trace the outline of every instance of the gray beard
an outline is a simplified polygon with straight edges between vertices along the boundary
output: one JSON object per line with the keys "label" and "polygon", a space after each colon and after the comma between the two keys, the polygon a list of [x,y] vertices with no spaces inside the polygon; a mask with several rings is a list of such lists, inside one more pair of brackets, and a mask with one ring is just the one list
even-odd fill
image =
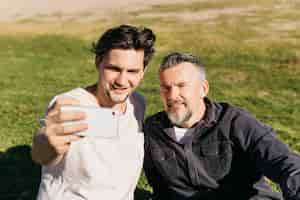
{"label": "gray beard", "polygon": [[192,115],[192,113],[189,109],[187,112],[178,114],[173,114],[168,112],[167,114],[169,119],[173,124],[177,126],[181,126],[182,124],[190,119]]}

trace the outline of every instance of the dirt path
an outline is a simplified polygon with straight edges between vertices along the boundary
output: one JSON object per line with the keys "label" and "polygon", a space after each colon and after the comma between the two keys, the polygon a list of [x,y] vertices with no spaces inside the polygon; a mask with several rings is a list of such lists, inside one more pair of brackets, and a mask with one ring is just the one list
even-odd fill
{"label": "dirt path", "polygon": [[57,15],[64,16],[77,16],[96,17],[100,17],[108,15],[114,12],[126,11],[130,11],[156,4],[168,4],[182,2],[186,2],[186,0],[153,0],[149,1],[141,0],[1,0],[0,5],[0,21],[13,21],[28,18],[33,18],[37,17],[50,18]]}

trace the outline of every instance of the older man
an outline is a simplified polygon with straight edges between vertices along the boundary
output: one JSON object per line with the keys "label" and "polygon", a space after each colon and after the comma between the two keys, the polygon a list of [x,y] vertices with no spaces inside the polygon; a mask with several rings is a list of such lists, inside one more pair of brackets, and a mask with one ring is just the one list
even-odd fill
{"label": "older man", "polygon": [[187,199],[208,200],[232,199],[237,200],[269,200],[282,199],[281,195],[272,191],[265,181],[264,176],[280,184],[284,199],[291,200],[300,199],[300,157],[289,150],[276,136],[272,128],[256,120],[251,114],[240,108],[226,103],[219,103],[213,102],[206,97],[209,90],[209,84],[205,77],[204,67],[194,55],[181,53],[173,53],[165,57],[161,65],[159,73],[160,79],[160,94],[165,110],[150,117],[146,120],[144,129],[145,135],[145,157],[144,168],[150,184],[153,188],[156,199],[183,200]]}
{"label": "older man", "polygon": [[[43,126],[34,137],[32,153],[33,160],[43,165],[42,176],[38,198],[42,200],[96,200],[100,199],[117,200],[133,200],[133,194],[142,168],[143,156],[143,137],[141,133],[145,107],[142,97],[134,92],[143,77],[145,68],[154,52],[155,36],[151,30],[146,28],[138,28],[133,26],[124,25],[110,29],[105,32],[94,46],[96,69],[98,73],[98,83],[85,88],[77,88],[57,96],[50,102]],[[85,119],[87,113],[71,111],[62,112],[61,108],[67,105],[76,105],[91,109],[97,109],[104,108],[110,112],[112,118],[117,120],[117,130],[110,130],[119,132],[117,138],[106,138],[84,135],[80,137],[75,134],[87,129],[87,123],[76,123],[72,125],[65,125],[71,122]],[[97,132],[101,133],[101,124],[105,119],[93,119],[99,121],[100,127]]]}

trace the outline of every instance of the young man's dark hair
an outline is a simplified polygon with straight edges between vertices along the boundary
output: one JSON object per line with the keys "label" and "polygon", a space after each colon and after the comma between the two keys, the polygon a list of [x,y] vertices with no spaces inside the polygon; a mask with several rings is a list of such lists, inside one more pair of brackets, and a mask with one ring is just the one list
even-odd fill
{"label": "young man's dark hair", "polygon": [[97,42],[93,44],[93,51],[101,60],[110,50],[115,49],[127,49],[144,50],[144,67],[146,67],[155,50],[154,49],[155,36],[153,32],[149,29],[144,27],[140,27],[140,28],[128,25],[122,25],[117,27],[107,30]]}

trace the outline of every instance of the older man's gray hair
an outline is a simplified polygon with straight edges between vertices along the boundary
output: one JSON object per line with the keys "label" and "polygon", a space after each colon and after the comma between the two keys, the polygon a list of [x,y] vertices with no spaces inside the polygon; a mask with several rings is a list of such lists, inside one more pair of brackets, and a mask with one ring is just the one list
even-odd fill
{"label": "older man's gray hair", "polygon": [[181,63],[186,62],[193,64],[198,69],[200,73],[200,77],[198,77],[202,80],[204,80],[206,79],[206,75],[204,67],[200,61],[200,59],[192,54],[186,53],[173,52],[164,57],[162,62],[160,66],[160,72],[165,70],[166,69],[173,67]]}

